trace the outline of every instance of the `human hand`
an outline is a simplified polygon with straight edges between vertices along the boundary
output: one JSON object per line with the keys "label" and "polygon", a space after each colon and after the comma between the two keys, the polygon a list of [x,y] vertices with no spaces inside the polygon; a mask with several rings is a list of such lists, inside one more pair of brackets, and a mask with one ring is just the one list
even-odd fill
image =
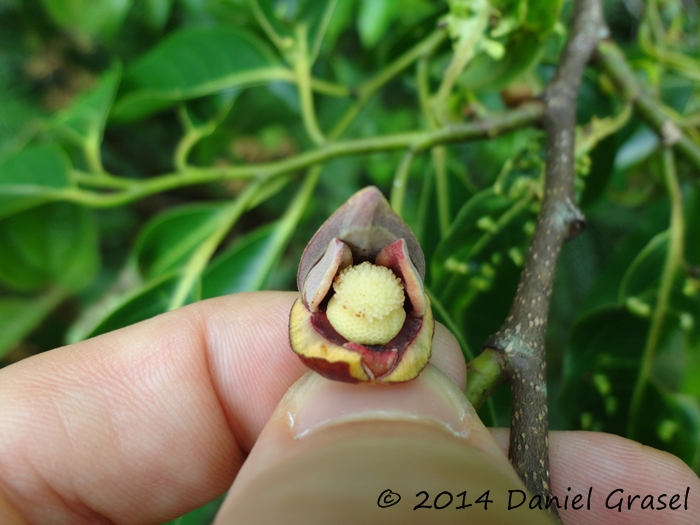
{"label": "human hand", "polygon": [[[485,523],[544,523],[548,518],[526,507],[507,511],[508,491],[523,489],[502,451],[508,432],[486,430],[459,392],[465,381],[465,367],[456,340],[442,327],[437,328],[431,365],[413,382],[391,386],[347,385],[308,375],[285,393],[307,371],[288,347],[287,319],[295,294],[268,292],[230,296],[199,303],[115,332],[37,356],[0,370],[0,515],[4,524],[162,523],[215,498],[235,481],[215,523],[463,523],[471,517]],[[696,522],[700,501],[700,480],[684,463],[670,455],[612,435],[580,432],[552,432],[550,448],[553,492],[562,499],[568,494],[593,492],[591,509],[559,511],[567,524],[688,524]],[[657,505],[659,494],[668,493],[665,511],[641,509],[641,497],[627,510],[627,496],[653,494]],[[449,491],[455,500],[445,509],[412,509],[423,500],[420,491],[428,493],[431,506],[440,492]],[[624,489],[622,512],[605,507],[605,498],[618,487]],[[396,506],[379,508],[380,495],[386,488],[403,496]],[[491,490],[488,511],[474,501],[486,490]],[[669,510],[670,494],[681,493],[680,510]],[[461,509],[463,491],[470,508]],[[688,510],[682,510],[687,486]],[[446,494],[437,503],[446,504]]]}

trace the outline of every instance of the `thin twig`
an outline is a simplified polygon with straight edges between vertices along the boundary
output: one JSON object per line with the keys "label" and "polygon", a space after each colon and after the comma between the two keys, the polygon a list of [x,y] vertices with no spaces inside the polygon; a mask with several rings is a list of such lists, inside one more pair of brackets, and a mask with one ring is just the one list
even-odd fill
{"label": "thin twig", "polygon": [[307,39],[308,35],[306,26],[301,25],[296,28],[296,52],[294,56],[294,68],[299,96],[303,123],[309,138],[317,145],[323,144],[326,140],[318,124],[314,106],[313,93],[311,85],[311,63],[308,56]]}
{"label": "thin twig", "polygon": [[[151,195],[183,187],[233,179],[262,180],[297,171],[339,157],[404,149],[413,149],[417,154],[436,145],[459,142],[482,138],[491,138],[540,122],[544,111],[541,102],[531,102],[489,119],[447,126],[439,129],[389,135],[327,143],[316,149],[274,162],[248,165],[199,168],[191,167],[185,172],[167,174],[144,180],[130,180],[130,184],[122,190],[109,193],[102,193],[75,188],[59,189],[48,189],[40,194],[48,199],[67,201],[93,207],[112,207],[127,204]],[[35,194],[35,186],[4,186],[0,194],[24,195]],[[92,186],[96,186],[100,181],[96,180]]]}
{"label": "thin twig", "polygon": [[[576,3],[573,27],[557,71],[544,94],[545,106],[544,123],[547,134],[547,165],[545,177],[545,189],[542,206],[515,297],[506,320],[498,332],[489,339],[484,346],[500,353],[505,362],[505,371],[512,388],[512,411],[509,454],[512,463],[530,491],[545,496],[551,495],[548,465],[548,436],[545,346],[545,332],[558,255],[564,241],[582,228],[584,219],[575,202],[574,181],[575,114],[577,93],[585,66],[603,32],[604,26],[600,0],[581,0]],[[490,364],[493,360],[484,358]]]}
{"label": "thin twig", "polygon": [[666,115],[661,104],[644,91],[624,55],[617,45],[609,40],[599,43],[595,56],[596,62],[610,78],[619,90],[624,101],[632,103],[636,111],[645,122],[660,135],[665,145],[671,146],[691,162],[696,169],[700,169],[700,147],[681,130],[675,122]]}
{"label": "thin twig", "polygon": [[438,29],[432,33],[377,74],[365,82],[356,89],[358,99],[344,114],[329,135],[332,138],[339,138],[378,90],[407,67],[422,57],[433,52],[447,37],[446,31]]}
{"label": "thin twig", "polygon": [[411,167],[416,157],[416,152],[412,149],[408,149],[405,153],[394,175],[390,201],[393,209],[398,215],[402,214],[403,203]]}
{"label": "thin twig", "polygon": [[652,365],[659,343],[664,320],[669,308],[669,303],[673,287],[673,283],[683,259],[685,229],[681,189],[675,167],[674,154],[671,148],[665,148],[663,152],[663,171],[671,205],[668,248],[662,273],[655,307],[653,312],[638,376],[636,380],[630,406],[627,431],[627,436],[632,439],[637,438],[637,428],[641,414],[643,397],[648,385]]}

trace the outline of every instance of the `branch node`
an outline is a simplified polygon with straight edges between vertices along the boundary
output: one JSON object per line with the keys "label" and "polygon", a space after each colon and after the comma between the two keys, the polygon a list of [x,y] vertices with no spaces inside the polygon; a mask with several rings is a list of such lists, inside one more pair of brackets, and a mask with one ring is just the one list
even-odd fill
{"label": "branch node", "polygon": [[678,126],[670,119],[666,119],[661,126],[660,130],[659,130],[664,146],[670,147],[677,143],[682,137],[682,133]]}
{"label": "branch node", "polygon": [[567,198],[566,200],[566,204],[568,208],[568,215],[567,219],[568,227],[568,231],[564,241],[565,243],[574,239],[584,231],[586,226],[586,218],[580,209],[571,199]]}

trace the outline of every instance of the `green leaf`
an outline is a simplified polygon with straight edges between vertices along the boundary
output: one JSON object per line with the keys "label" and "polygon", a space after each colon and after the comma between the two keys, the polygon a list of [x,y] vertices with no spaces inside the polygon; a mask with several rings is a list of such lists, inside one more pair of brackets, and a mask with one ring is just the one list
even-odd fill
{"label": "green leaf", "polygon": [[68,203],[52,203],[16,214],[0,222],[0,244],[3,248],[0,252],[0,281],[13,289],[21,291],[34,291],[55,283],[69,290],[79,290],[89,283],[97,270],[99,262],[97,235],[93,219],[89,210]]}
{"label": "green leaf", "polygon": [[585,185],[581,199],[580,205],[584,208],[594,203],[597,199],[601,197],[612,175],[613,171],[615,156],[617,152],[619,139],[616,133],[600,141],[590,155],[591,163],[591,168],[585,180]]}
{"label": "green leaf", "polygon": [[176,102],[212,94],[218,92],[262,83],[279,78],[279,68],[265,44],[252,34],[236,28],[215,26],[184,29],[171,34],[153,49],[125,69],[121,90],[112,115],[115,120],[130,121],[138,119],[168,107]]}
{"label": "green leaf", "polygon": [[214,517],[224,498],[223,495],[215,500],[208,503],[201,507],[163,525],[207,525],[212,523]]}
{"label": "green leaf", "polygon": [[360,38],[364,47],[368,49],[372,48],[383,38],[386,31],[393,20],[395,14],[400,4],[391,0],[361,0],[357,22]]}
{"label": "green leaf", "polygon": [[527,12],[524,24],[525,28],[530,31],[542,34],[547,34],[554,26],[558,20],[563,1],[561,0],[527,0]]}
{"label": "green leaf", "polygon": [[[459,212],[446,236],[437,247],[434,254],[432,268],[433,289],[444,286],[452,276],[477,276],[481,271],[480,265],[492,263],[493,253],[501,253],[503,257],[515,258],[516,264],[520,265],[525,253],[522,249],[527,246],[528,235],[523,230],[526,221],[535,217],[534,211],[528,206],[532,199],[526,195],[516,200],[504,194],[495,192],[493,188],[489,188],[476,194],[468,200]],[[520,249],[520,256],[515,252],[513,248]]]}
{"label": "green leaf", "polygon": [[506,45],[503,57],[497,60],[484,53],[477,55],[465,70],[458,80],[459,85],[465,88],[475,90],[490,90],[503,88],[516,79],[535,65],[543,48],[543,44],[538,35],[530,33],[523,33],[511,38]]}
{"label": "green leaf", "polygon": [[524,21],[514,20],[513,23],[518,25],[517,29],[509,31],[505,36],[496,39],[506,48],[502,58],[496,59],[485,53],[481,53],[474,58],[459,79],[459,84],[468,89],[490,90],[502,88],[533,67],[539,59],[544,48],[545,41],[556,24],[562,4],[562,0],[528,0],[527,5],[527,13]]}
{"label": "green leaf", "polygon": [[167,22],[173,7],[173,0],[143,0],[143,6],[144,18],[151,28],[157,30],[161,30]]}
{"label": "green leaf", "polygon": [[43,0],[44,7],[55,23],[63,28],[80,36],[92,38],[105,35],[110,36],[114,35],[121,26],[132,4],[132,0]]}
{"label": "green leaf", "polygon": [[667,231],[653,237],[645,247],[638,255],[629,267],[624,276],[620,285],[619,294],[620,302],[624,302],[628,297],[637,297],[645,295],[645,292],[654,291],[657,287],[663,269],[668,247],[669,232]]}
{"label": "green leaf", "polygon": [[700,400],[695,396],[667,392],[652,383],[648,386],[642,402],[644,407],[644,417],[640,418],[638,431],[644,444],[662,450],[669,451],[680,458],[696,471],[700,466]]}
{"label": "green leaf", "polygon": [[232,90],[199,98],[183,103],[181,107],[181,116],[186,123],[193,129],[203,130],[219,124],[224,120],[238,97],[239,93]]}
{"label": "green leaf", "polygon": [[63,150],[53,145],[29,146],[15,154],[0,158],[0,219],[44,203],[54,199],[58,190],[69,188],[71,184],[69,177],[69,161]]}
{"label": "green leaf", "polygon": [[[14,79],[9,78],[5,81],[0,80],[0,85],[3,95],[0,99],[0,156],[20,150],[39,130],[44,116],[44,112],[37,102],[32,99],[29,95],[11,86]],[[0,59],[0,68],[6,67]]]}
{"label": "green leaf", "polygon": [[[627,430],[630,402],[637,379],[649,325],[648,320],[634,315],[622,307],[602,309],[585,316],[576,323],[564,359],[563,384],[560,401],[568,421],[567,428],[601,431],[624,435]],[[652,368],[652,380],[646,384],[642,402],[643,414],[637,423],[637,438],[645,444],[671,452],[693,466],[698,463],[697,453],[700,440],[700,411],[697,398],[681,394],[673,390],[667,379],[666,361],[677,361],[679,332],[677,319],[671,318],[666,324],[657,357]]]}
{"label": "green leaf", "polygon": [[38,296],[29,298],[17,297],[0,297],[0,360],[29,334],[65,297],[65,291],[58,288],[52,288]]}
{"label": "green leaf", "polygon": [[601,309],[577,321],[564,357],[563,384],[560,403],[567,408],[565,412],[569,419],[567,425],[571,429],[578,428],[611,432],[622,436],[626,432],[627,418],[631,396],[639,370],[639,364],[648,331],[648,320],[632,315],[622,307]]}
{"label": "green leaf", "polygon": [[[640,315],[649,315],[656,306],[658,288],[666,260],[668,251],[669,231],[655,235],[640,252],[628,268],[619,286],[619,304],[625,304]],[[669,299],[669,305],[672,315],[677,316],[683,321],[685,335],[690,338],[689,345],[693,345],[695,341],[700,342],[700,287],[695,286],[692,277],[687,277],[685,273],[679,271],[674,277],[673,287]]]}
{"label": "green leaf", "polygon": [[169,272],[138,288],[125,296],[116,304],[110,310],[84,337],[89,338],[137,323],[168,311],[170,300],[178,283],[179,277],[178,272]]}
{"label": "green leaf", "polygon": [[[617,305],[620,299],[619,295],[620,285],[630,266],[653,237],[668,227],[669,205],[668,200],[658,200],[639,210],[632,210],[617,205],[604,196],[594,207],[587,210],[587,230],[597,234],[591,237],[591,249],[589,253],[593,259],[590,267],[595,270],[592,284],[581,306],[579,315],[596,310],[604,306]],[[610,250],[610,246],[614,246],[615,250]]]}
{"label": "green leaf", "polygon": [[438,245],[432,258],[430,287],[453,320],[461,326],[470,348],[479,348],[490,334],[496,331],[508,311],[517,283],[531,233],[526,224],[534,222],[535,213],[531,196],[521,195],[517,200],[488,188],[478,193],[469,199],[459,212],[446,236]]}
{"label": "green leaf", "polygon": [[[161,274],[151,273],[152,279],[122,297],[109,308],[100,319],[94,320],[91,329],[81,332],[81,338],[91,337],[145,320],[168,311],[181,276],[176,260],[182,262],[192,251],[191,243],[185,243],[187,254],[183,252],[171,257],[167,254],[168,242],[160,242],[169,224],[175,233],[167,238],[174,240],[188,218],[202,225],[214,215],[207,215],[205,207],[192,206],[188,209],[176,210],[155,220],[142,239],[140,246],[144,248],[148,245],[155,249],[150,252],[154,257],[148,261],[161,267]],[[237,292],[257,290],[263,287],[271,268],[277,261],[276,253],[270,254],[275,225],[268,225],[244,236],[215,259],[204,272],[201,279],[201,298],[204,299]],[[177,244],[169,244],[176,250],[182,250]],[[189,230],[189,236],[198,228]],[[171,269],[165,273],[166,267]]]}
{"label": "green leaf", "polygon": [[59,131],[81,146],[90,141],[101,141],[106,120],[119,84],[121,75],[121,67],[117,65],[106,72],[102,77],[97,87],[81,95],[72,105],[58,113],[54,119],[54,123]]}
{"label": "green leaf", "polygon": [[[700,341],[696,338],[687,349],[687,359],[684,363],[685,369],[685,376],[679,389],[682,393],[690,395],[700,399]],[[697,314],[694,319],[696,329],[700,329],[697,325],[700,324]]]}
{"label": "green leaf", "polygon": [[144,227],[135,244],[132,257],[146,280],[150,280],[178,268],[184,264],[201,243],[213,233],[219,224],[219,217],[225,205],[219,204],[197,204],[179,207],[169,210],[155,217]]}
{"label": "green leaf", "polygon": [[277,254],[274,250],[273,240],[275,231],[275,223],[261,227],[237,240],[234,244],[213,260],[204,273],[202,279],[202,299],[246,291],[253,291],[262,289],[269,274],[277,260]]}
{"label": "green leaf", "polygon": [[684,203],[686,229],[685,248],[685,256],[689,264],[700,268],[700,229],[696,226],[700,224],[700,187],[697,185],[687,187],[688,193],[686,201]]}

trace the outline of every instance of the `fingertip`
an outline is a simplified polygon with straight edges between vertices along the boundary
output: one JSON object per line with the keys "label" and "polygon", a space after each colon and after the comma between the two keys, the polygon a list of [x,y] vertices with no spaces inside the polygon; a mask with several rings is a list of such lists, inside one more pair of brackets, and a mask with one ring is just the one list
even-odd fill
{"label": "fingertip", "polygon": [[454,335],[445,326],[440,323],[436,322],[435,331],[433,341],[433,352],[430,361],[430,363],[439,369],[463,392],[466,387],[466,362],[459,343]]}
{"label": "fingertip", "polygon": [[[553,431],[549,434],[550,467],[552,491],[562,502],[569,496],[569,501],[578,494],[582,494],[586,500],[590,490],[590,507],[584,506],[585,511],[568,508],[559,509],[565,523],[573,525],[591,525],[602,523],[613,525],[689,525],[697,523],[697,513],[692,510],[700,508],[700,480],[693,470],[677,456],[620,436],[601,432],[577,431]],[[509,433],[508,429],[495,428],[489,430],[503,452],[507,454]],[[670,499],[677,494],[680,509],[670,510]],[[683,510],[686,491],[688,495],[688,512]]]}
{"label": "fingertip", "polygon": [[[425,523],[426,515],[414,512],[415,503],[408,499],[423,491],[436,496],[451,487],[460,487],[452,493],[455,498],[460,491],[478,495],[490,490],[495,492],[524,487],[463,394],[450,379],[430,364],[414,381],[394,385],[368,384],[351,385],[330,381],[314,373],[307,374],[291,388],[276,410],[247,459],[221,509],[216,523],[376,523]],[[494,509],[479,515],[480,523],[512,523],[514,517],[521,523],[548,523],[546,515],[536,512],[509,511],[501,499]],[[377,499],[388,487],[409,500],[388,512],[377,506]],[[441,513],[432,515],[431,523],[463,523],[464,513],[447,504]]]}

